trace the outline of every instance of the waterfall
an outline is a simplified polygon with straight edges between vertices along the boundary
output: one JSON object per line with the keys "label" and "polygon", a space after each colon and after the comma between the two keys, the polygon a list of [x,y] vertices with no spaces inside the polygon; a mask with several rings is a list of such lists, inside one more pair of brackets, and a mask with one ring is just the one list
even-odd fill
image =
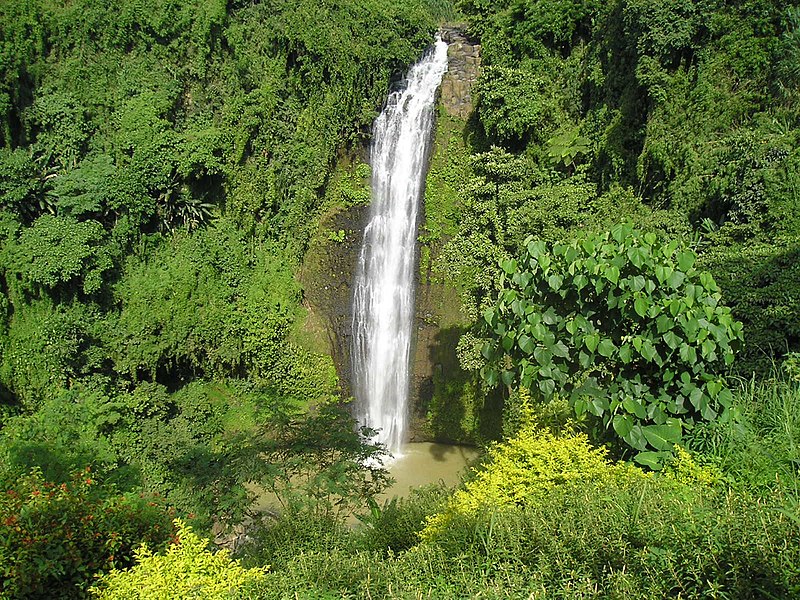
{"label": "waterfall", "polygon": [[391,94],[383,111],[374,123],[371,153],[372,173],[372,202],[369,222],[365,229],[354,288],[353,311],[353,347],[352,351],[353,389],[356,400],[356,417],[361,424],[380,431],[375,440],[386,445],[389,451],[397,455],[405,441],[408,419],[408,403],[410,372],[410,355],[414,309],[414,279],[416,267],[416,236],[420,199],[424,186],[426,162],[432,127],[435,93],[447,68],[447,44],[437,37],[435,45],[408,73],[402,89]]}

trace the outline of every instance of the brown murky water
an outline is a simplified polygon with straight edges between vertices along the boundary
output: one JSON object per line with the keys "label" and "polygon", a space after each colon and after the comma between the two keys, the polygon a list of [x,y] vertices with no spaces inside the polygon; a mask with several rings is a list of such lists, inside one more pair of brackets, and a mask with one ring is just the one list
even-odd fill
{"label": "brown murky water", "polygon": [[[376,498],[379,505],[394,497],[405,497],[412,488],[440,482],[452,487],[460,483],[466,468],[479,457],[479,450],[472,447],[430,443],[413,443],[403,446],[402,455],[386,467],[395,483]],[[248,488],[258,496],[252,508],[257,511],[276,514],[282,511],[275,495],[251,484]],[[351,520],[355,522],[354,516]]]}
{"label": "brown murky water", "polygon": [[382,493],[378,499],[379,504],[384,500],[395,496],[402,497],[408,494],[411,488],[418,487],[432,483],[443,482],[450,487],[460,483],[466,467],[478,458],[479,452],[476,448],[443,444],[427,443],[412,443],[404,445],[401,456],[388,465],[388,470],[396,483]]}

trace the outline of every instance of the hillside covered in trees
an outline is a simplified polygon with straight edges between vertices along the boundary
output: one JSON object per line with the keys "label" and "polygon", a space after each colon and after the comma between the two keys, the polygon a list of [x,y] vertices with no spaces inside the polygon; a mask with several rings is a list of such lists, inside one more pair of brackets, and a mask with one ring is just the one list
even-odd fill
{"label": "hillside covered in trees", "polygon": [[[0,5],[0,595],[10,598],[363,598],[791,598],[800,594],[800,9],[796,2],[701,0],[484,0],[190,1],[4,0]],[[454,340],[423,412],[432,438],[479,445],[486,453],[457,491],[435,484],[381,505],[373,497],[387,484],[383,453],[351,419],[342,374],[308,297],[337,274],[320,271],[318,257],[335,254],[360,233],[334,227],[332,217],[369,204],[367,152],[372,125],[388,93],[446,22],[480,46],[481,68],[468,119],[439,112],[420,232],[420,276],[449,291],[439,324]],[[231,557],[201,539],[245,523],[247,539]],[[281,514],[252,514],[256,487],[276,497]]]}

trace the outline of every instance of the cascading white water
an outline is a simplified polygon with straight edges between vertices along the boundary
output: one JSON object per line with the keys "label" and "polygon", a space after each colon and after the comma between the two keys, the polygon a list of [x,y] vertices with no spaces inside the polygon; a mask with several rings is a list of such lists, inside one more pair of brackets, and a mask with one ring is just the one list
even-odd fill
{"label": "cascading white water", "polygon": [[376,440],[386,445],[389,451],[398,456],[405,439],[408,421],[408,408],[410,353],[414,307],[414,282],[418,212],[425,175],[426,160],[432,125],[435,94],[447,69],[447,44],[439,38],[424,58],[410,69],[403,89],[390,95],[385,108],[374,124],[371,154],[372,170],[372,203],[369,222],[365,230],[354,289],[352,369],[357,418],[361,424],[379,431]]}

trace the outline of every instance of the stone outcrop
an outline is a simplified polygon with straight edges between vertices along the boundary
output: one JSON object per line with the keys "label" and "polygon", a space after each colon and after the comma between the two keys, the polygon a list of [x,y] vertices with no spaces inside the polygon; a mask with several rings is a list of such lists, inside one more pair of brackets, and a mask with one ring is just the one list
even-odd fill
{"label": "stone outcrop", "polygon": [[445,75],[441,85],[440,100],[445,110],[449,115],[466,120],[470,115],[473,109],[473,89],[480,72],[480,56],[481,46],[468,39],[464,33],[463,28],[455,26],[442,28],[442,39],[449,43],[448,54],[448,71]]}
{"label": "stone outcrop", "polygon": [[[446,239],[439,239],[428,244],[427,265],[420,269],[416,295],[415,336],[411,359],[410,405],[411,409],[410,437],[412,441],[427,441],[470,442],[469,436],[456,425],[447,428],[446,433],[440,423],[431,422],[429,412],[437,390],[441,401],[442,386],[457,390],[467,374],[461,370],[456,353],[456,345],[463,330],[463,317],[460,313],[460,299],[457,292],[431,273],[431,264],[441,251]],[[448,43],[448,71],[443,78],[439,96],[439,109],[444,111],[445,116],[440,116],[432,142],[431,159],[433,165],[446,164],[448,153],[464,151],[453,146],[463,144],[463,132],[474,109],[473,90],[480,72],[480,46],[467,38],[462,27],[450,26],[442,29],[442,39]],[[429,185],[438,186],[443,183],[435,175],[427,180]],[[460,416],[452,414],[453,423],[459,422]]]}

